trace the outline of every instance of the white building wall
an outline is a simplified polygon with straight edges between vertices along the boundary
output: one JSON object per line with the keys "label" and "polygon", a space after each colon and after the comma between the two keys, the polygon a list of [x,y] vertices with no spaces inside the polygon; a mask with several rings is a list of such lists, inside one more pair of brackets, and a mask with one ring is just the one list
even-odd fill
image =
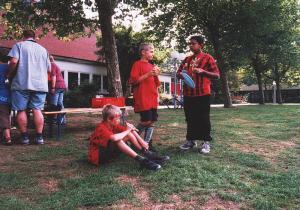
{"label": "white building wall", "polygon": [[171,97],[171,75],[167,74],[161,74],[160,76],[159,74],[159,79],[161,82],[161,93],[165,95],[170,95]]}
{"label": "white building wall", "polygon": [[93,81],[93,77],[94,75],[98,75],[101,76],[101,85],[100,92],[103,93],[107,93],[106,87],[103,87],[103,77],[108,75],[105,67],[103,66],[93,64],[89,64],[75,63],[70,61],[66,61],[56,60],[56,63],[64,73],[64,77],[67,87],[69,86],[69,81],[68,74],[69,72],[74,73],[78,73],[78,85],[80,85],[80,78],[82,73],[90,75],[88,79],[90,83],[91,82]]}
{"label": "white building wall", "polygon": [[[76,63],[69,61],[55,60],[56,64],[60,67],[61,71],[63,71],[64,75],[63,74],[67,87],[69,86],[69,81],[68,74],[69,72],[74,73],[78,73],[78,85],[80,85],[80,82],[81,74],[88,74],[89,76],[88,80],[91,82],[93,81],[93,75],[97,75],[101,76],[101,83],[100,87],[101,93],[106,94],[108,93],[106,87],[103,87],[104,81],[104,77],[107,77],[107,72],[106,67],[93,64],[88,64]],[[160,76],[159,74],[159,79],[162,83],[161,88],[162,93],[166,95],[171,95],[171,75],[167,74],[161,74]]]}

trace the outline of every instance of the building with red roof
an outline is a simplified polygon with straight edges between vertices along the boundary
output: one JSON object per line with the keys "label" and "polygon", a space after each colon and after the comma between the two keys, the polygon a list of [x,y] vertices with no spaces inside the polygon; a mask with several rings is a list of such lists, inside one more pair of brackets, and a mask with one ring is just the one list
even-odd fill
{"label": "building with red roof", "polygon": [[[52,32],[50,32],[44,37],[36,41],[48,50],[49,54],[53,55],[55,59],[57,64],[61,68],[64,77],[69,89],[71,89],[83,83],[95,81],[99,84],[99,88],[101,93],[107,93],[107,71],[104,63],[100,62],[97,55],[96,56],[96,51],[99,50],[96,46],[97,39],[95,34],[93,34],[89,37],[83,37],[79,38],[69,41],[63,41],[54,36]],[[6,40],[0,39],[0,50],[4,50],[8,52],[11,47],[20,40]],[[1,37],[4,29],[0,28],[0,35]]]}

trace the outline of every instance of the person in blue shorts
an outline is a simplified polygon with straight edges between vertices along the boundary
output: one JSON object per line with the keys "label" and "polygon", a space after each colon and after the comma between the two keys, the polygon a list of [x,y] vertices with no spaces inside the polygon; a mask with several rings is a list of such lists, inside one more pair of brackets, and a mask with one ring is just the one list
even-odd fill
{"label": "person in blue shorts", "polygon": [[44,125],[44,119],[41,111],[44,107],[46,97],[48,90],[48,85],[47,72],[51,72],[51,66],[47,50],[35,41],[35,32],[32,30],[25,30],[23,33],[24,40],[15,44],[10,51],[8,55],[11,58],[9,64],[9,71],[7,76],[11,81],[11,87],[12,109],[17,111],[17,121],[21,135],[21,142],[24,146],[30,144],[28,132],[28,120],[26,112],[29,108],[32,110],[36,134],[35,139],[35,144],[44,144],[42,133]]}
{"label": "person in blue shorts", "polygon": [[0,58],[0,123],[1,139],[5,145],[12,145],[10,130],[11,125],[10,120],[10,115],[11,111],[10,106],[10,90],[6,76],[6,75],[8,71],[8,63],[7,65],[8,60],[7,56],[5,56],[1,51]]}

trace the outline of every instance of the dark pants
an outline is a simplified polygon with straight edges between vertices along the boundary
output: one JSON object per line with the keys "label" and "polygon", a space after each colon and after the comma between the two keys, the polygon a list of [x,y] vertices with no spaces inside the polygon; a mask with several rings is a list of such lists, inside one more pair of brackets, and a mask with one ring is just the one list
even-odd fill
{"label": "dark pants", "polygon": [[212,139],[211,135],[210,134],[211,130],[210,117],[210,96],[202,96],[192,97],[184,96],[184,109],[187,125],[187,132],[186,139],[189,140],[198,140],[211,141]]}

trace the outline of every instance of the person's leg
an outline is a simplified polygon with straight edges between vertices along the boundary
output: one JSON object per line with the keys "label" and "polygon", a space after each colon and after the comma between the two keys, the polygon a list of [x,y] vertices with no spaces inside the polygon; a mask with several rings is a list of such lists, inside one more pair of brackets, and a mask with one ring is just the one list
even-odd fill
{"label": "person's leg", "polygon": [[18,111],[17,114],[16,118],[19,128],[19,129],[21,133],[21,143],[24,145],[28,145],[29,143],[29,137],[27,125],[28,123],[27,114],[26,110],[22,111]]}
{"label": "person's leg", "polygon": [[133,158],[135,158],[137,155],[137,153],[128,146],[123,140],[119,140],[119,141],[112,142],[116,145],[120,151],[129,156]]}
{"label": "person's leg", "polygon": [[127,136],[129,137],[125,140],[123,141],[126,142],[128,141],[133,144],[134,147],[138,149],[138,151],[142,151],[143,149],[143,148],[139,142],[138,141],[136,137],[131,133]]}
{"label": "person's leg", "polygon": [[132,158],[139,162],[142,167],[152,170],[157,170],[162,167],[158,164],[144,157],[139,155],[133,150],[122,140],[114,142],[113,142],[118,148],[120,151]]}
{"label": "person's leg", "polygon": [[14,90],[11,92],[12,106],[12,110],[13,110],[17,111],[17,115],[16,118],[19,128],[19,129],[22,133],[27,132],[27,115],[26,111],[30,96],[28,91],[24,91]]}
{"label": "person's leg", "polygon": [[202,153],[206,154],[210,152],[210,141],[212,141],[211,132],[210,113],[210,97],[208,96],[204,96],[200,98],[201,102],[201,112],[199,115],[199,124],[201,125],[200,134],[202,138],[201,139],[205,142],[202,144],[201,151]]}
{"label": "person's leg", "polygon": [[44,122],[44,118],[42,113],[41,110],[37,109],[32,109],[33,113],[33,117],[35,126],[35,129],[36,133],[41,133],[43,132]]}
{"label": "person's leg", "polygon": [[10,129],[4,129],[3,133],[4,137],[5,145],[12,145],[11,136]]}
{"label": "person's leg", "polygon": [[32,91],[30,97],[30,99],[28,107],[32,109],[33,111],[34,124],[35,124],[36,137],[35,140],[37,144],[43,144],[44,142],[42,135],[44,124],[44,119],[43,115],[41,111],[44,107],[46,97],[46,93],[44,92],[40,92]]}
{"label": "person's leg", "polygon": [[56,91],[54,93],[50,95],[50,101],[51,105],[57,106],[58,104],[59,94],[58,90],[54,90]]}
{"label": "person's leg", "polygon": [[27,125],[28,121],[27,116],[27,114],[25,110],[21,111],[18,111],[17,114],[17,121],[19,128],[19,129],[21,132],[22,133],[28,132]]}
{"label": "person's leg", "polygon": [[10,129],[4,129],[4,133],[3,131],[4,137],[6,139],[11,139],[11,134]]}
{"label": "person's leg", "polygon": [[152,146],[152,138],[154,131],[154,122],[156,122],[158,118],[157,109],[151,109],[149,113],[150,117],[149,120],[150,118],[150,120],[145,130],[145,134],[144,138],[146,142],[149,142],[147,143],[151,144],[151,148]]}
{"label": "person's leg", "polygon": [[[186,97],[185,95],[184,100],[184,109],[185,117],[187,125],[186,140],[186,141],[184,144],[180,145],[180,149],[185,150],[191,149],[192,148],[197,145],[195,140],[197,140],[194,135],[193,122],[195,117],[194,114],[195,105],[194,102],[194,98],[192,97]],[[196,108],[198,108],[197,106]]]}
{"label": "person's leg", "polygon": [[63,110],[64,106],[63,102],[64,94],[64,89],[60,89],[58,90],[58,94],[57,105],[60,106]]}

